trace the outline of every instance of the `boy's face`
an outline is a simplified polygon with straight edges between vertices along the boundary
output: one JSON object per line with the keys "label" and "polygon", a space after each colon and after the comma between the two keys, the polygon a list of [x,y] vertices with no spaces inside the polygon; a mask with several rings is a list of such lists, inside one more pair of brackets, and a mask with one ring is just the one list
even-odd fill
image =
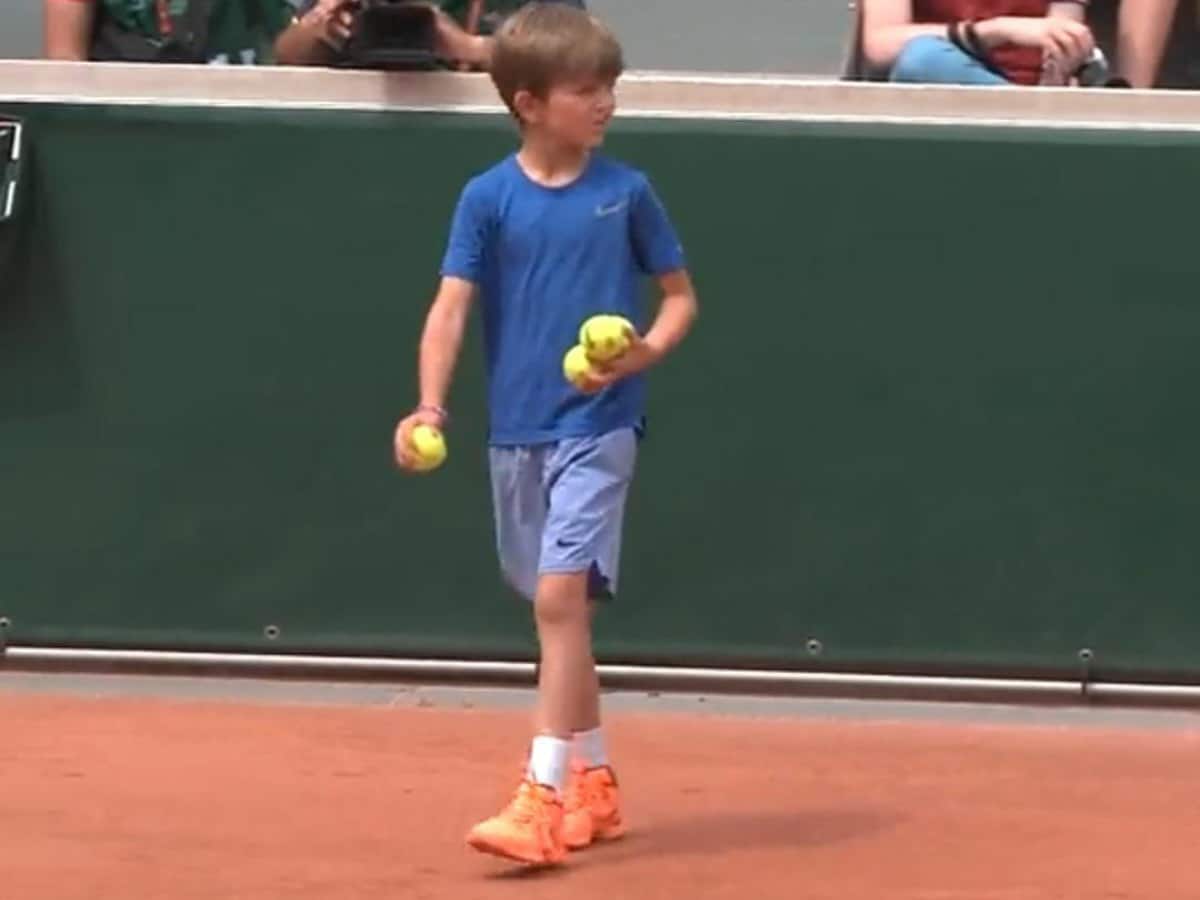
{"label": "boy's face", "polygon": [[601,145],[607,127],[615,111],[615,82],[601,79],[583,79],[555,84],[542,99],[527,94],[522,117],[527,124],[557,142],[582,149],[591,149]]}

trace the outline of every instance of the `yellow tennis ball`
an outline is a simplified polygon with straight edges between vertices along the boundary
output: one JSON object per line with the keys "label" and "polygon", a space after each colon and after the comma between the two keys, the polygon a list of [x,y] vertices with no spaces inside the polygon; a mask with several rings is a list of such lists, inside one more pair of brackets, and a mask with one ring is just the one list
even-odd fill
{"label": "yellow tennis ball", "polygon": [[575,345],[565,355],[563,361],[563,369],[564,375],[568,381],[577,387],[582,388],[583,379],[591,370],[591,362],[585,349],[582,345]]}
{"label": "yellow tennis ball", "polygon": [[628,350],[630,343],[629,333],[633,330],[632,324],[623,317],[615,315],[597,315],[589,318],[581,326],[579,336],[581,344],[590,358],[597,361],[609,361],[622,355]]}
{"label": "yellow tennis ball", "polygon": [[440,466],[445,459],[447,454],[445,439],[439,428],[423,424],[415,426],[411,432],[410,441],[417,464],[417,471],[429,471]]}

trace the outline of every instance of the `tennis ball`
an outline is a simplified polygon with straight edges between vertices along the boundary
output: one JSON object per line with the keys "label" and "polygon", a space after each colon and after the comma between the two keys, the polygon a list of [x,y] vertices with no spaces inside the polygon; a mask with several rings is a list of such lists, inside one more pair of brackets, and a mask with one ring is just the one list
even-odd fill
{"label": "tennis ball", "polygon": [[617,358],[628,350],[630,342],[629,334],[634,329],[630,321],[618,315],[595,315],[586,320],[580,328],[579,339],[589,358],[603,362]]}
{"label": "tennis ball", "polygon": [[591,362],[583,345],[575,345],[565,355],[563,361],[563,372],[567,380],[578,388],[582,388],[583,379],[591,369]]}
{"label": "tennis ball", "polygon": [[438,428],[422,424],[414,427],[411,433],[410,442],[417,462],[416,469],[423,472],[438,468],[446,458],[447,450],[443,434]]}

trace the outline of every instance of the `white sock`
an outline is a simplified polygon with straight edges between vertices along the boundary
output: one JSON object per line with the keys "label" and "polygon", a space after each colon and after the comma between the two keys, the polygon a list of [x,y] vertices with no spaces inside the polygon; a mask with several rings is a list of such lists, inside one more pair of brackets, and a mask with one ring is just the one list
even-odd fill
{"label": "white sock", "polygon": [[572,746],[574,758],[582,763],[587,768],[593,768],[608,765],[609,761],[602,728],[598,727],[587,731],[573,733]]}
{"label": "white sock", "polygon": [[528,775],[534,782],[551,787],[560,792],[565,789],[571,745],[570,741],[552,736],[540,735],[533,739],[529,760]]}

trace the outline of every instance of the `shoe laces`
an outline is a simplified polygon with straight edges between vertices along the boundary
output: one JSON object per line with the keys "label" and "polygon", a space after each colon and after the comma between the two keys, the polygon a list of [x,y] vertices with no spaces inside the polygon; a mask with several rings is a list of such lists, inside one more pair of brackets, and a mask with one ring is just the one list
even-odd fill
{"label": "shoe laces", "polygon": [[506,817],[521,824],[532,822],[539,818],[543,808],[537,789],[531,782],[526,781],[521,784],[509,805],[506,811]]}

